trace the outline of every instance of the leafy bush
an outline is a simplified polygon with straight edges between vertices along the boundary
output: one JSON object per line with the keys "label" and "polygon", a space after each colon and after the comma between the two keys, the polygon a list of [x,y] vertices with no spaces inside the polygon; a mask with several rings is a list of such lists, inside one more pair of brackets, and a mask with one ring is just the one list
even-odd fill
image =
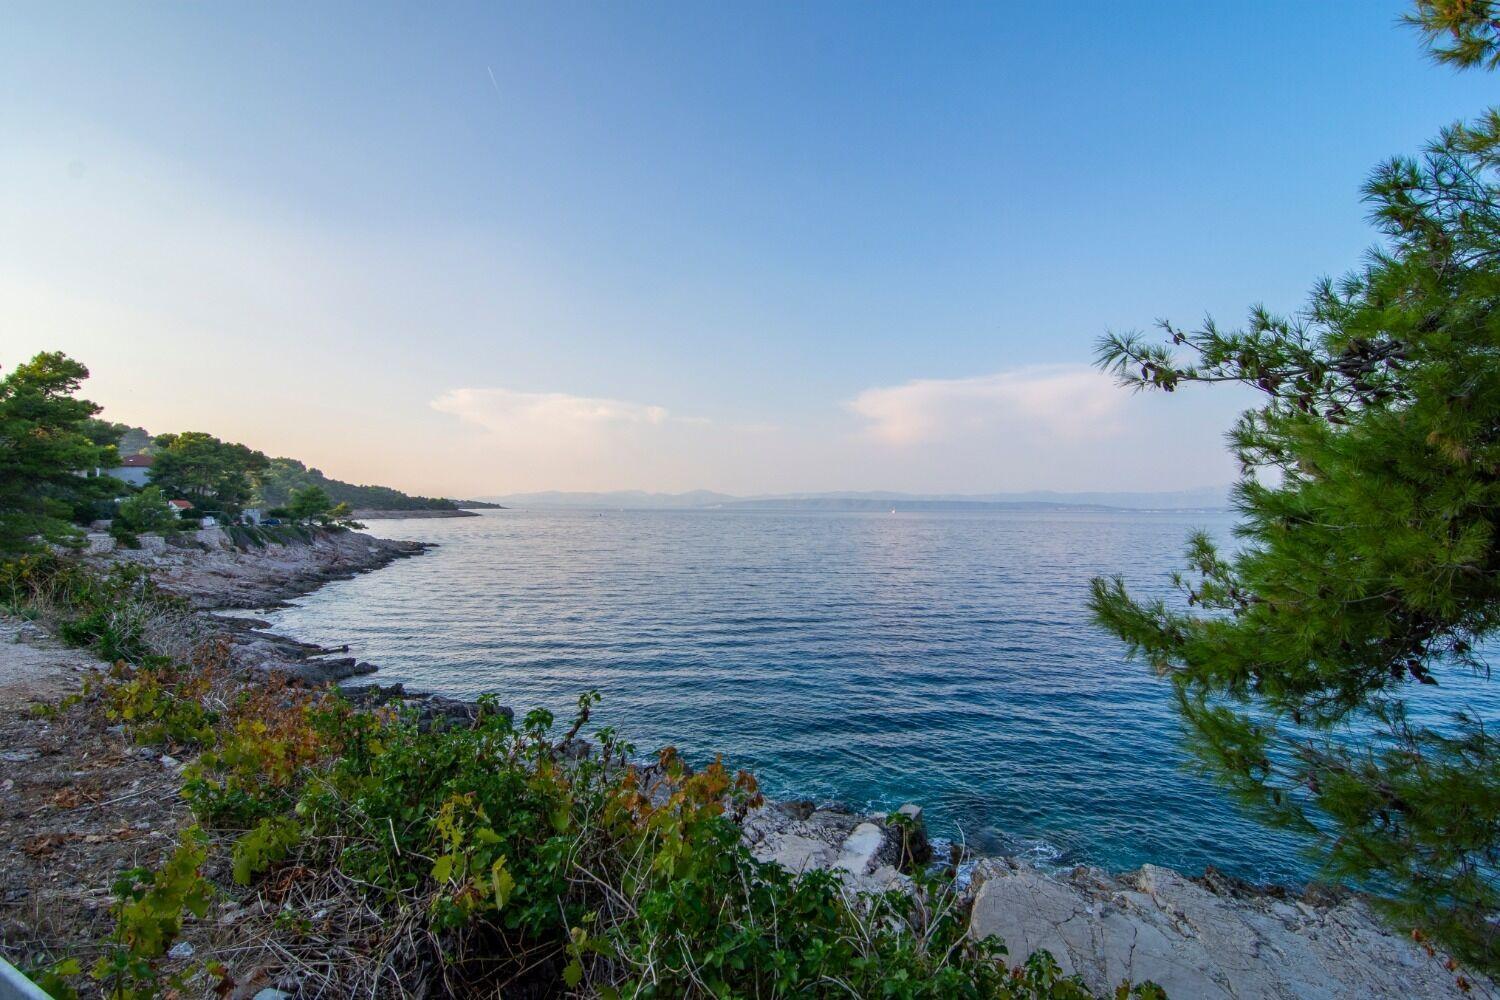
{"label": "leafy bush", "polygon": [[116,525],[125,530],[140,533],[170,530],[178,526],[179,519],[168,503],[160,488],[153,485],[145,488],[121,502],[115,516]]}
{"label": "leafy bush", "polygon": [[205,708],[202,701],[210,685],[210,673],[200,671],[186,672],[155,662],[133,668],[120,660],[111,668],[104,683],[97,685],[105,701],[107,717],[124,723],[135,740],[144,745],[169,744],[196,746],[210,743],[215,739],[214,726],[218,715]]}
{"label": "leafy bush", "polygon": [[[157,964],[181,931],[184,911],[202,918],[213,899],[213,889],[200,873],[207,856],[206,839],[196,829],[189,829],[174,854],[158,873],[140,867],[123,872],[113,888],[119,901],[112,910],[117,921],[108,951],[95,963],[91,975],[103,985],[108,996],[120,1000],[142,1000],[162,995]],[[175,980],[166,984],[176,990],[185,985]]]}
{"label": "leafy bush", "polygon": [[[1083,998],[1088,991],[1041,952],[1012,969],[999,942],[970,940],[965,902],[945,878],[916,871],[913,891],[857,896],[829,871],[796,875],[756,860],[742,843],[738,820],[761,801],[754,777],[714,762],[696,773],[669,747],[645,767],[631,762],[635,750],[607,728],[578,739],[599,696],[585,695],[570,728],[556,735],[552,714],[538,709],[516,724],[490,698],[471,727],[432,727],[394,709],[356,710],[335,689],[307,690],[273,678],[226,694],[226,648],[199,644],[188,667],[152,653],[142,633],[115,625],[177,606],[140,576],[90,573],[69,561],[34,557],[0,567],[0,598],[45,612],[77,641],[128,647],[136,658],[118,664],[90,686],[89,697],[139,741],[205,747],[184,775],[184,793],[202,825],[231,836],[232,879],[256,892],[256,881],[329,876],[352,910],[380,913],[391,940],[366,940],[374,976],[437,976],[448,992],[617,997],[874,996],[901,998]],[[201,874],[209,843],[193,831],[161,872],[128,871],[119,883],[118,927],[93,973],[114,997],[132,998],[184,987],[184,975],[163,983],[157,966],[188,913],[202,915],[210,896]],[[1150,985],[1120,989],[1116,996],[1160,997]],[[66,988],[66,961],[44,970]],[[399,935],[432,947],[395,949]]]}
{"label": "leafy bush", "polygon": [[227,713],[216,743],[185,771],[184,795],[200,820],[217,826],[245,827],[291,808],[307,769],[340,753],[344,742],[342,732],[352,724],[354,714],[346,702],[334,695],[291,688],[283,680],[270,680],[260,687],[244,690]]}
{"label": "leafy bush", "polygon": [[[734,821],[760,800],[753,777],[715,762],[696,774],[669,748],[647,769],[626,763],[632,749],[605,729],[588,749],[574,739],[595,696],[582,699],[580,716],[564,738],[554,738],[550,713],[534,711],[517,727],[503,713],[486,713],[472,728],[425,729],[408,720],[302,708],[290,729],[319,732],[337,751],[302,757],[302,772],[287,771],[281,750],[240,751],[225,782],[266,812],[286,808],[285,788],[302,780],[293,815],[263,819],[235,847],[235,878],[245,881],[283,861],[311,870],[337,869],[369,890],[396,926],[417,915],[439,947],[450,989],[500,982],[519,990],[641,997],[772,995],[932,997],[1087,997],[1087,991],[1042,954],[1012,971],[998,942],[969,940],[965,912],[947,882],[918,875],[916,892],[853,899],[835,874],[817,871],[799,877],[751,858]],[[1136,996],[1160,995],[1146,986]]]}
{"label": "leafy bush", "polygon": [[15,612],[45,620],[61,639],[71,644],[88,648],[107,660],[143,661],[156,653],[154,638],[172,633],[179,636],[195,631],[189,604],[156,588],[145,568],[122,563],[102,573],[51,553],[24,555],[0,564],[0,604]]}

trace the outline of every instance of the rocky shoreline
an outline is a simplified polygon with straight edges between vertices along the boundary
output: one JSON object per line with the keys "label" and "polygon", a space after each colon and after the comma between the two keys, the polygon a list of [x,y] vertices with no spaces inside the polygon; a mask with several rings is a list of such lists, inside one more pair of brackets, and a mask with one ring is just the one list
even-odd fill
{"label": "rocky shoreline", "polygon": [[209,527],[172,543],[160,536],[141,535],[139,549],[113,548],[87,557],[99,563],[131,563],[148,567],[162,587],[187,599],[196,609],[274,608],[305,595],[334,580],[345,579],[421,553],[432,547],[430,543],[382,539],[352,530],[312,529],[311,541],[289,544],[271,541],[259,546],[239,547],[223,529]]}
{"label": "rocky shoreline", "polygon": [[[1154,865],[1117,876],[1088,866],[1050,873],[1013,858],[964,859],[956,850],[943,862],[957,867],[971,908],[970,931],[975,937],[999,936],[1017,959],[1043,947],[1101,996],[1125,981],[1156,981],[1172,997],[1233,998],[1500,997],[1493,983],[1461,974],[1442,954],[1386,926],[1360,896],[1316,887],[1303,891],[1250,885],[1210,871],[1196,880]],[[202,626],[230,641],[232,664],[253,674],[281,672],[309,684],[337,682],[378,669],[342,648],[326,648],[274,633],[263,620],[214,613],[218,609],[273,607],[334,580],[370,571],[427,550],[425,543],[389,541],[345,530],[318,533],[310,543],[239,550],[226,537],[199,538],[193,547],[122,550],[89,558],[149,565],[162,586],[191,600]],[[817,868],[835,872],[852,891],[870,892],[909,889],[913,868],[930,863],[931,854],[918,805],[906,805],[895,814],[867,813],[804,801],[767,802],[742,820],[744,841],[755,856],[798,872]],[[475,703],[371,683],[343,689],[355,703],[372,707],[399,703],[415,709],[421,724],[466,724],[478,716]]]}
{"label": "rocky shoreline", "polygon": [[[293,544],[271,542],[259,547],[237,547],[223,530],[207,529],[192,534],[190,545],[170,545],[143,535],[141,549],[116,549],[88,557],[99,564],[128,563],[149,567],[159,586],[188,600],[195,609],[199,637],[217,636],[227,641],[231,667],[252,675],[282,674],[308,685],[335,683],[376,672],[379,667],[350,654],[349,646],[325,647],[271,631],[270,623],[256,618],[222,613],[224,609],[275,609],[330,582],[380,569],[397,560],[417,556],[434,547],[432,543],[384,539],[349,530],[318,530],[308,542]],[[415,709],[421,721],[467,722],[476,716],[474,704],[427,692],[406,692],[399,683],[385,688],[375,685],[348,690],[356,702],[373,706],[399,702]]]}

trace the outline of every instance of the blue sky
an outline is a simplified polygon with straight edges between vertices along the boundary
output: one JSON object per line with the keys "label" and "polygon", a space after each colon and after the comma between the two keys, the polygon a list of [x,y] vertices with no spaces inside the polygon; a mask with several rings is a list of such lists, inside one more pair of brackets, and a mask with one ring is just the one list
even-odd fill
{"label": "blue sky", "polygon": [[1238,319],[1252,302],[1295,310],[1315,277],[1349,268],[1372,240],[1357,189],[1374,163],[1485,107],[1492,81],[1430,66],[1397,18],[1401,3],[1363,2],[1065,4],[23,5],[10,9],[0,54],[0,365],[45,348],[65,348],[94,369],[89,391],[114,417],[161,430],[199,428],[314,462],[333,474],[428,492],[479,493],[548,488],[993,490],[1188,487],[1230,479],[1220,436],[1245,398],[1229,390],[1133,399],[1086,370],[1094,340],[1107,329],[1147,328],[1157,317]]}

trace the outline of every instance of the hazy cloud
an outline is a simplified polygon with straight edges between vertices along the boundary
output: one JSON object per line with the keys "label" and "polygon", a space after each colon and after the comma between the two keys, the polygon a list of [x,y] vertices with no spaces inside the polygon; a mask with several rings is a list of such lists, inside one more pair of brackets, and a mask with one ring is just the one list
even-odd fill
{"label": "hazy cloud", "polygon": [[545,436],[575,439],[600,437],[622,429],[663,425],[670,417],[664,407],[617,400],[556,393],[525,392],[502,388],[455,388],[432,400],[432,407],[500,436]]}
{"label": "hazy cloud", "polygon": [[667,481],[676,485],[689,481],[695,468],[701,476],[706,456],[712,456],[723,432],[706,420],[674,416],[663,406],[617,399],[555,392],[533,392],[495,387],[450,389],[431,401],[432,410],[455,417],[471,430],[458,438],[461,449],[478,468],[501,470],[495,481],[560,484],[541,488],[588,489],[602,482],[624,482],[633,486]]}
{"label": "hazy cloud", "polygon": [[848,409],[868,422],[864,432],[874,441],[897,446],[1014,432],[1074,441],[1103,437],[1118,432],[1118,414],[1126,398],[1109,376],[1083,366],[1049,366],[1023,368],[969,378],[913,380],[896,386],[869,388],[847,403]]}

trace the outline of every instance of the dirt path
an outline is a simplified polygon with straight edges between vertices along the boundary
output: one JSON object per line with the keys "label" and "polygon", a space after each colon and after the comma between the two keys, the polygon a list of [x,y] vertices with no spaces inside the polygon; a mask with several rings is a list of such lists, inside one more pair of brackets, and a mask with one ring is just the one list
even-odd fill
{"label": "dirt path", "polygon": [[39,714],[33,706],[52,705],[81,688],[84,672],[105,665],[89,654],[63,646],[33,626],[5,616],[0,619],[0,950],[11,962],[26,968],[67,956],[78,958],[87,969],[114,923],[109,913],[111,887],[120,872],[136,866],[157,867],[168,853],[188,813],[179,795],[175,762],[164,763],[159,752],[136,747],[119,732],[96,724],[81,707]]}
{"label": "dirt path", "polygon": [[103,666],[100,660],[85,652],[64,646],[35,625],[7,615],[0,615],[0,711],[13,711],[39,700],[53,700],[77,689],[85,672]]}

